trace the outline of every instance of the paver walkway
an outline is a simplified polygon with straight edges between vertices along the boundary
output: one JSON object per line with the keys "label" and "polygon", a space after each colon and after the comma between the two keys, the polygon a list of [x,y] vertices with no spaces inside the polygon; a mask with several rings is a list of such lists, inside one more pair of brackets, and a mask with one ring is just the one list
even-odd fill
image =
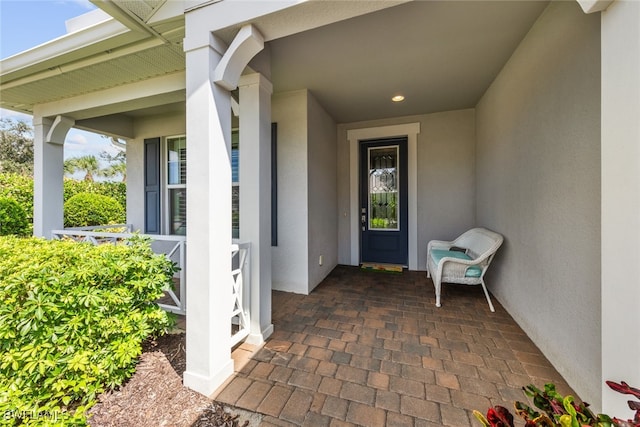
{"label": "paver walkway", "polygon": [[433,285],[423,272],[404,272],[400,274],[364,272],[355,267],[339,266],[308,296],[279,292],[273,292],[273,335],[215,399],[240,408],[265,414],[263,425],[341,426],[346,425],[382,426],[479,426],[471,413],[474,408],[484,413],[489,406],[499,404],[511,408],[514,400],[525,400],[520,387],[532,383],[542,387],[546,381],[556,383],[561,393],[573,393],[552,366],[496,300],[496,313],[490,312],[481,288],[443,284],[442,308],[435,308]]}

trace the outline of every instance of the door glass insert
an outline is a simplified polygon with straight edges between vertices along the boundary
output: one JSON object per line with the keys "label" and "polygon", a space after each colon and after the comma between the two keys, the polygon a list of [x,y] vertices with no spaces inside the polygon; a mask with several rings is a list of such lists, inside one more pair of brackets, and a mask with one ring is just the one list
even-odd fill
{"label": "door glass insert", "polygon": [[399,230],[399,215],[398,150],[399,146],[391,146],[389,147],[381,147],[369,148],[369,154],[368,158],[369,168],[369,179],[368,194],[369,198],[368,221],[369,230],[394,231]]}

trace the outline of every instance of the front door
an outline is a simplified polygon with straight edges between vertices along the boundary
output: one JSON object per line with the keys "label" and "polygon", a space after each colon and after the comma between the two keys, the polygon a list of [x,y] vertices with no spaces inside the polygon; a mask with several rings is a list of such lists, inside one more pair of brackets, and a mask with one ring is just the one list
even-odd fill
{"label": "front door", "polygon": [[408,258],[407,159],[407,137],[364,141],[360,145],[360,216],[361,238],[361,262],[367,262],[397,264],[406,266]]}

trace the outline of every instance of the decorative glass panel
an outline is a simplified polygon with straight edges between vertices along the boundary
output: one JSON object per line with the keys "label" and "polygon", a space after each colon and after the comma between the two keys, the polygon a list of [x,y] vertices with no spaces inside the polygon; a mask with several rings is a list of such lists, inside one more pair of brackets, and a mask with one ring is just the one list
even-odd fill
{"label": "decorative glass panel", "polygon": [[181,235],[186,235],[186,188],[175,188],[173,189],[169,189],[169,213],[170,217],[169,220],[170,234]]}
{"label": "decorative glass panel", "polygon": [[173,185],[186,184],[186,137],[180,137],[178,138],[172,138],[167,140],[167,151],[168,173],[168,184]]}
{"label": "decorative glass panel", "polygon": [[387,147],[369,148],[369,155],[369,230],[399,230],[399,220],[398,203],[399,199],[398,182],[398,146]]}

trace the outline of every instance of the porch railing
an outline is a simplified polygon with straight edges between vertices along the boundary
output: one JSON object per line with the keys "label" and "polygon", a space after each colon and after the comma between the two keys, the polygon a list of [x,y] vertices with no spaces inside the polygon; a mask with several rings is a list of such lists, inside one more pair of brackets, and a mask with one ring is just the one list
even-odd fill
{"label": "porch railing", "polygon": [[[186,240],[185,236],[135,234],[128,232],[109,232],[103,230],[108,229],[130,230],[131,228],[125,225],[107,226],[72,228],[52,231],[52,238],[57,239],[70,239],[80,242],[88,242],[96,245],[121,243],[134,236],[140,236],[150,239],[152,249],[154,253],[163,254],[176,264],[179,269],[174,276],[175,289],[164,289],[167,295],[159,302],[159,306],[167,311],[182,315],[186,315]],[[231,342],[232,348],[247,337],[250,332],[250,314],[251,294],[249,289],[250,283],[250,243],[235,243],[231,247],[232,275],[233,283],[231,323]]]}
{"label": "porch railing", "polygon": [[231,346],[233,347],[246,338],[250,332],[250,300],[251,294],[249,289],[250,283],[250,243],[234,243],[231,248],[232,264],[233,292],[233,307],[231,317]]}
{"label": "porch railing", "polygon": [[110,226],[85,227],[52,231],[52,238],[57,239],[69,238],[79,242],[89,242],[95,245],[108,243],[115,244],[126,240],[134,236],[139,236],[150,239],[151,248],[154,253],[164,255],[177,265],[178,269],[174,276],[174,288],[167,287],[165,290],[166,296],[159,301],[158,305],[167,311],[182,315],[186,314],[186,238],[183,236],[134,234],[129,232],[111,232],[94,230],[117,229],[132,229],[124,225]]}

